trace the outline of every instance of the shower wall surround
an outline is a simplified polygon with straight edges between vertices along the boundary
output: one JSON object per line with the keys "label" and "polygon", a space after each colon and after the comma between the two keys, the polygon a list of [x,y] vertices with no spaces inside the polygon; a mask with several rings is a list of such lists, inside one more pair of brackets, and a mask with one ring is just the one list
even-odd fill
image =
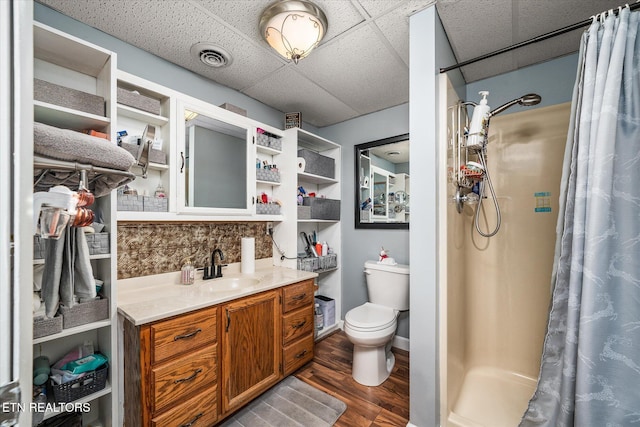
{"label": "shower wall surround", "polygon": [[191,256],[197,268],[203,267],[206,262],[210,262],[212,250],[219,247],[223,252],[225,257],[224,264],[240,262],[242,237],[255,237],[255,259],[271,258],[272,254],[272,241],[266,233],[266,222],[236,222],[226,223],[214,222],[192,223],[118,223],[117,266],[118,279],[123,279],[179,271],[185,257]]}

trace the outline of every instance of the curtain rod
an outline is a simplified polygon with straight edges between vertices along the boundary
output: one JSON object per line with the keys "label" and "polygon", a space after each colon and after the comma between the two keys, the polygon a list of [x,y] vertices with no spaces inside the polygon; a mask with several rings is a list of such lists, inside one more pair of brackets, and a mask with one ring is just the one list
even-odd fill
{"label": "curtain rod", "polygon": [[[497,55],[522,47],[554,37],[580,28],[590,24],[594,20],[591,18],[585,20],[562,28],[533,38],[522,42],[517,43],[495,51],[471,59],[445,68],[440,68],[440,73],[444,73]],[[637,2],[629,6],[630,11],[640,8],[640,1],[635,1]],[[619,13],[617,8],[613,10],[615,14]]]}

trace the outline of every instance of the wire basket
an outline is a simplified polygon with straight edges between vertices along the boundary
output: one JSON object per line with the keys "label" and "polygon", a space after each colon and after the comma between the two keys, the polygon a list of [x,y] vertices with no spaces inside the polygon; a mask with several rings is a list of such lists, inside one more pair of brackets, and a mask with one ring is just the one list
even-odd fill
{"label": "wire basket", "polygon": [[325,256],[313,257],[302,257],[297,259],[297,268],[298,270],[314,272],[317,271],[329,270],[330,269],[337,268],[337,254],[329,254]]}
{"label": "wire basket", "polygon": [[71,402],[99,391],[105,388],[107,379],[108,369],[108,364],[106,364],[96,370],[88,373],[82,377],[59,385],[51,382],[51,385],[55,401],[59,403],[64,403]]}

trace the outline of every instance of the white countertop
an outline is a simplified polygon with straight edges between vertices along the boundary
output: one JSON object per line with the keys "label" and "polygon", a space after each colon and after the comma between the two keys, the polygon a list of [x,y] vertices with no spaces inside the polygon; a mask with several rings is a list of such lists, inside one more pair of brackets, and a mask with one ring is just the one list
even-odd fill
{"label": "white countertop", "polygon": [[[270,258],[268,263],[261,260],[256,261],[256,269],[254,274],[241,274],[240,269],[240,264],[232,264],[225,268],[221,279],[202,280],[202,272],[197,272],[195,283],[191,285],[180,285],[180,272],[175,272],[157,275],[118,280],[117,300],[118,312],[136,326],[192,311],[301,281],[317,277],[317,273],[303,271],[270,265]],[[237,289],[228,289],[227,283],[233,278],[242,279],[259,279],[258,284],[241,287]]]}

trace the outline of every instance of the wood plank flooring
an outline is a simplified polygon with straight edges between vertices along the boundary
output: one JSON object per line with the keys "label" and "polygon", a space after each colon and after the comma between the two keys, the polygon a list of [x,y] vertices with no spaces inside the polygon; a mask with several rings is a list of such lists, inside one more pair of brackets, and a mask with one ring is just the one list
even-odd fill
{"label": "wood plank flooring", "polygon": [[409,418],[409,352],[393,348],[396,360],[395,366],[389,378],[384,383],[377,387],[364,386],[356,382],[351,375],[351,369],[353,346],[349,341],[343,331],[338,331],[316,343],[314,359],[295,373],[296,377],[344,401],[347,405],[347,409],[338,420],[334,426],[339,427],[387,427],[406,426]]}

